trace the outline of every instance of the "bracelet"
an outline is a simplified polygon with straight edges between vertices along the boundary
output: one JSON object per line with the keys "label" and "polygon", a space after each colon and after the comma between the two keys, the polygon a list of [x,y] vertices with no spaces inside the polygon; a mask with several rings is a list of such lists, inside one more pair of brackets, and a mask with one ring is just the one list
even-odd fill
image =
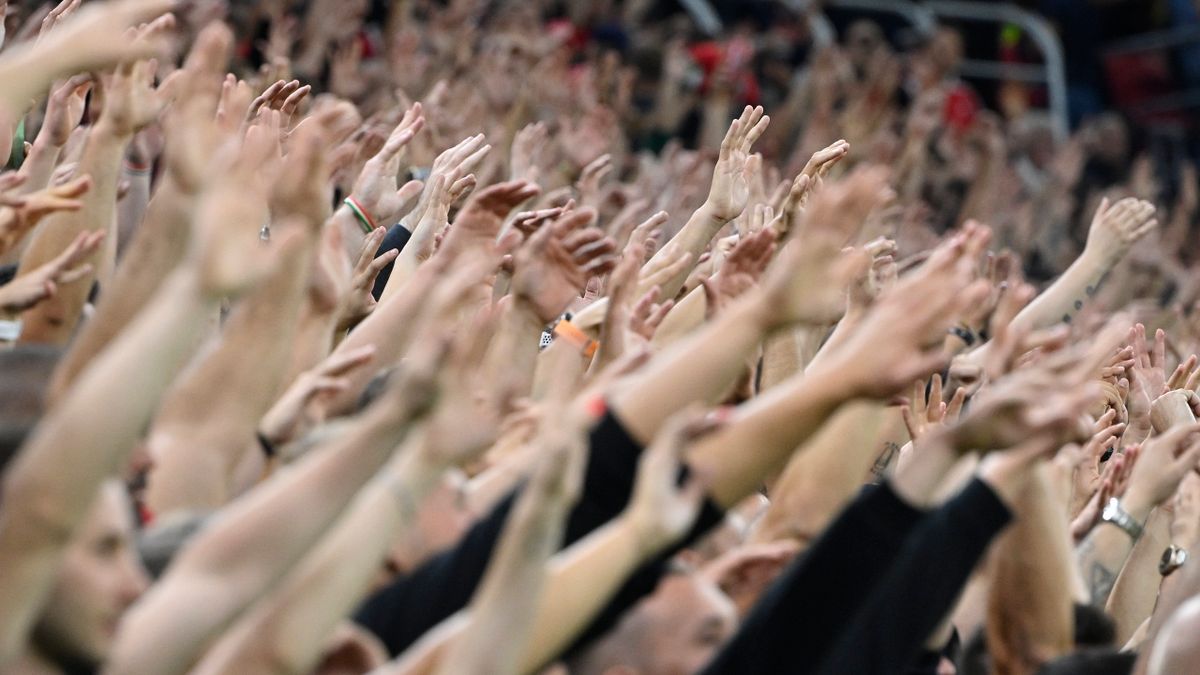
{"label": "bracelet", "polygon": [[152,165],[148,164],[137,164],[128,160],[123,163],[123,168],[127,174],[135,176],[146,176],[152,174]]}
{"label": "bracelet", "polygon": [[583,356],[590,358],[594,355],[599,344],[567,319],[563,319],[556,324],[553,333],[556,338],[560,337],[575,346],[579,348]]}
{"label": "bracelet", "polygon": [[1118,497],[1112,497],[1104,508],[1101,515],[1101,521],[1115,525],[1123,531],[1135,542],[1139,539],[1143,531],[1143,526],[1139,523],[1125,510]]}
{"label": "bracelet", "polygon": [[343,203],[351,210],[362,227],[365,234],[369,234],[377,228],[374,222],[358,202],[351,195],[344,199]]}
{"label": "bracelet", "polygon": [[969,329],[961,325],[956,325],[947,331],[961,340],[969,347],[973,345],[976,341],[976,335]]}

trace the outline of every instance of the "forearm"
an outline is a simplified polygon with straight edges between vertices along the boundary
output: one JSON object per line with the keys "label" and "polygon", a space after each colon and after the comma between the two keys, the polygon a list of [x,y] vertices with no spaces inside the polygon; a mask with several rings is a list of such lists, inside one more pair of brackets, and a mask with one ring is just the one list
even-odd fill
{"label": "forearm", "polygon": [[765,479],[783,469],[794,450],[809,439],[842,404],[853,397],[844,376],[835,371],[814,371],[763,394],[738,407],[731,422],[695,445],[689,455],[688,464],[696,471],[710,480],[709,493],[714,502],[725,508],[731,508],[761,485]]}
{"label": "forearm", "polygon": [[[374,406],[359,419],[356,427],[322,450],[308,455],[290,471],[282,472],[229,506],[220,520],[195,538],[171,567],[169,572],[125,617],[109,667],[111,673],[183,672],[225,627],[291,569],[330,526],[365,483],[380,469],[407,431],[408,419],[385,404]],[[147,639],[169,647],[150,652],[143,649]],[[184,617],[177,612],[180,606],[203,608]]]}
{"label": "forearm", "polygon": [[63,551],[87,513],[103,481],[117,475],[140,438],[162,392],[191,353],[189,334],[199,328],[201,318],[212,303],[199,294],[193,276],[182,270],[174,274],[155,299],[44,419],[4,475],[5,518],[0,519],[0,554],[11,574],[0,576],[0,590],[6,599],[4,611],[0,611],[0,633],[26,635],[14,626],[30,627],[51,588],[58,565],[19,566],[8,554],[42,550]]}
{"label": "forearm", "polygon": [[1034,330],[1050,327],[1061,322],[1069,323],[1097,292],[1102,282],[1115,263],[1101,255],[1085,250],[1083,254],[1056,280],[1017,315],[1013,322],[1014,326]]}
{"label": "forearm", "polygon": [[[513,398],[525,397],[532,391],[539,352],[539,342],[543,324],[534,311],[523,301],[510,296],[507,300],[498,324],[496,333],[489,347],[482,365],[483,381],[494,383],[491,390],[494,395],[503,393]],[[495,409],[499,409],[499,401],[491,401]]]}
{"label": "forearm", "polygon": [[582,355],[578,347],[562,339],[556,339],[536,356],[534,379],[531,388],[533,400],[544,400],[551,396],[564,396],[569,398],[575,394],[580,387],[590,359]]}
{"label": "forearm", "polygon": [[1162,578],[1156,569],[1162,553],[1170,542],[1169,529],[1169,516],[1161,509],[1155,509],[1147,522],[1142,536],[1134,546],[1114,585],[1106,607],[1116,622],[1116,644],[1122,644],[1128,641],[1137,629],[1153,612]]}
{"label": "forearm", "polygon": [[54,372],[49,393],[51,402],[60,397],[97,354],[113,341],[161,287],[163,281],[184,257],[190,238],[190,214],[195,205],[194,199],[180,191],[169,176],[164,179],[148,207],[144,227],[139,228],[123,261],[98,306],[95,315],[87,322]]}
{"label": "forearm", "polygon": [[[451,650],[442,661],[438,671],[447,675],[524,672],[518,665],[535,636],[538,610],[547,594],[546,581],[546,562],[561,543],[564,522],[569,505],[561,497],[524,493],[505,526],[504,532],[470,608],[470,619],[461,636],[452,643]],[[538,490],[536,477],[524,490]]]}
{"label": "forearm", "polygon": [[783,473],[771,490],[771,504],[753,538],[763,542],[794,538],[805,543],[815,538],[858,492],[877,456],[886,407],[873,402],[857,402],[843,407],[811,440],[794,454]]}
{"label": "forearm", "polygon": [[1074,645],[1071,589],[1072,561],[1065,512],[1050,496],[1048,481],[1043,473],[1029,481],[1022,492],[1014,525],[993,546],[992,582],[987,622],[987,634],[995,670],[1002,675],[1030,675],[1048,661],[1068,653]]}
{"label": "forearm", "polygon": [[54,296],[23,314],[24,325],[20,342],[64,345],[73,333],[91,288],[90,279],[96,279],[107,286],[114,270],[117,238],[114,226],[114,209],[120,162],[128,139],[115,134],[101,121],[91,131],[79,165],[79,173],[92,176],[92,189],[82,197],[82,207],[79,211],[50,217],[39,228],[21,260],[22,269],[33,269],[50,261],[68,247],[81,232],[102,230],[107,233],[105,244],[90,259],[94,269],[93,275],[61,289]]}
{"label": "forearm", "polygon": [[[1098,606],[1103,606],[1107,600],[1119,573],[1135,544],[1127,533],[1115,525],[1102,522],[1095,527],[1084,541],[1078,547],[1076,553],[1078,562],[1088,586],[1092,604]],[[1152,505],[1133,494],[1128,494],[1122,501],[1123,507],[1138,524],[1144,523],[1151,512]]]}
{"label": "forearm", "polygon": [[659,354],[646,366],[627,378],[610,398],[610,404],[629,432],[639,443],[648,444],[668,417],[694,401],[714,405],[744,371],[747,357],[762,341],[767,333],[765,319],[766,311],[760,298],[751,294],[728,309],[703,328]]}
{"label": "forearm", "polygon": [[148,482],[147,502],[152,512],[162,515],[176,510],[219,509],[231,497],[233,476],[247,446],[253,442],[257,425],[278,395],[290,353],[279,346],[292,344],[311,255],[311,248],[307,248],[299,259],[280,266],[264,283],[234,309],[215,348],[189,369],[165,398],[151,434],[157,458]]}
{"label": "forearm", "polygon": [[63,148],[45,140],[46,134],[42,132],[34,141],[24,163],[20,166],[19,173],[25,177],[25,181],[21,187],[21,191],[26,194],[35,192],[49,186],[52,177]]}
{"label": "forearm", "polygon": [[521,659],[520,672],[534,672],[561,655],[613,597],[624,582],[648,557],[648,552],[628,518],[622,517],[611,522],[557,555],[549,563],[548,580],[538,608],[531,640]]}
{"label": "forearm", "polygon": [[[706,203],[694,212],[682,229],[673,237],[669,243],[657,252],[652,260],[646,263],[647,267],[653,267],[673,253],[667,248],[674,244],[690,255],[692,264],[684,267],[673,277],[660,284],[660,298],[674,298],[678,293],[699,260],[700,257],[715,235],[729,222],[714,215],[712,207]],[[638,298],[650,289],[639,284],[637,295]]]}
{"label": "forearm", "polygon": [[415,526],[418,507],[437,482],[442,470],[419,459],[419,438],[413,438],[359,494],[331,530],[299,564],[278,589],[262,600],[219,641],[195,672],[199,673],[221,673],[261,666],[261,673],[285,665],[284,671],[293,673],[310,672],[315,666],[330,630],[362,600],[395,539]]}
{"label": "forearm", "polygon": [[[426,299],[425,294],[432,284],[416,283],[382,302],[337,345],[333,353],[344,354],[370,345],[376,348],[374,362],[379,369],[394,365],[407,350],[418,326],[417,318]],[[378,370],[358,369],[344,377],[350,385],[340,394],[333,395],[324,407],[327,417],[347,413],[356,407],[364,391]],[[433,275],[437,271],[430,267],[421,274]],[[425,277],[426,282],[432,277]]]}
{"label": "forearm", "polygon": [[704,323],[707,309],[707,301],[703,287],[698,287],[687,294],[684,299],[676,304],[663,320],[654,334],[652,342],[656,348],[661,348],[686,336]]}
{"label": "forearm", "polygon": [[128,166],[122,166],[122,177],[129,182],[129,188],[123,199],[117,201],[117,260],[122,258],[144,220],[151,195],[151,168],[139,169],[132,169]]}

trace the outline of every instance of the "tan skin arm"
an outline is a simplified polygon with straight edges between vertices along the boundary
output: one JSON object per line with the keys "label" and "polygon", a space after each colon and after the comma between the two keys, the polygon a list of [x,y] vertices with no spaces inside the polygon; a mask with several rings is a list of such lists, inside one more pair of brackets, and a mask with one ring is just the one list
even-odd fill
{"label": "tan skin arm", "polygon": [[987,623],[987,635],[994,670],[1003,675],[1030,675],[1046,662],[1070,652],[1073,648],[1073,628],[1071,587],[1072,563],[1066,514],[1061,504],[1051,496],[1048,480],[1043,467],[1024,486],[1015,505],[1017,512],[1013,525],[994,545],[990,568],[992,576]]}

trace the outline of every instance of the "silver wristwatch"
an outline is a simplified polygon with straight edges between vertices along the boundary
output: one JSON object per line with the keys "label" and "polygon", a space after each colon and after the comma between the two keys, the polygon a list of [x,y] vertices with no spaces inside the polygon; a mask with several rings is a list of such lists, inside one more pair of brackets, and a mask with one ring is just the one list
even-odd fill
{"label": "silver wristwatch", "polygon": [[1159,572],[1164,577],[1169,575],[1186,563],[1188,555],[1187,549],[1174,545],[1170,545],[1164,552],[1159,564]]}
{"label": "silver wristwatch", "polygon": [[1101,516],[1102,521],[1115,525],[1125,532],[1135,541],[1139,539],[1143,531],[1142,525],[1135,520],[1122,506],[1118,498],[1112,497],[1103,509]]}

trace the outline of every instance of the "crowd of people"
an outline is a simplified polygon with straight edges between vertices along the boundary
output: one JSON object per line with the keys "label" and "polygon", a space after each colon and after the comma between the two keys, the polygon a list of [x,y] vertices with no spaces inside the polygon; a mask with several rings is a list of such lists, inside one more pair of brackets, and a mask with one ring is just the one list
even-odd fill
{"label": "crowd of people", "polygon": [[898,47],[878,25],[860,20],[833,37],[814,31],[815,3],[732,23],[715,39],[655,1],[515,1],[63,0],[55,6],[6,5],[0,82],[0,246],[0,673],[437,673],[442,675],[957,674],[1192,674],[1200,665],[1200,328],[1197,167],[1185,160],[1164,173],[1118,114],[1091,115],[1060,144],[1033,88],[1005,85],[992,107],[958,75],[963,35],[945,28]]}

